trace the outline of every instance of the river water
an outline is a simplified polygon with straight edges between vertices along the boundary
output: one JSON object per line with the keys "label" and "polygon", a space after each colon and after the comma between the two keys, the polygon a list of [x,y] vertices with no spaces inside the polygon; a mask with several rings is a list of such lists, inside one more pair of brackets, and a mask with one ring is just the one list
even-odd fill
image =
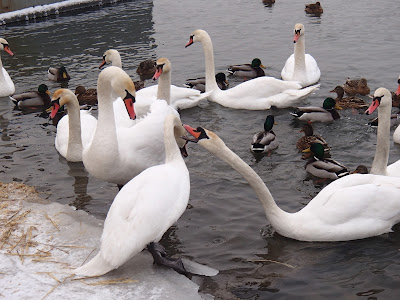
{"label": "river water", "polygon": [[[258,56],[267,67],[266,75],[278,77],[287,58],[293,51],[293,28],[295,23],[304,23],[306,31],[306,52],[312,54],[321,69],[321,89],[304,101],[304,105],[320,105],[334,87],[344,83],[347,77],[366,77],[372,92],[382,86],[394,91],[400,71],[397,57],[400,13],[397,0],[380,1],[342,0],[321,2],[325,12],[320,17],[304,14],[304,0],[279,0],[271,7],[263,6],[262,1],[234,0],[228,3],[210,0],[198,1],[123,1],[109,6],[0,27],[0,36],[7,39],[15,56],[2,55],[3,64],[13,79],[17,92],[36,89],[39,84],[46,83],[53,93],[61,84],[47,81],[47,67],[65,65],[71,76],[68,87],[72,89],[81,84],[87,87],[95,87],[103,52],[111,47],[120,51],[124,68],[134,80],[138,79],[136,69],[140,62],[148,58],[168,57],[173,64],[172,83],[181,86],[187,78],[204,75],[204,58],[200,44],[184,48],[192,31],[201,27],[209,33],[214,43],[216,71],[225,71],[230,64],[248,62]],[[244,179],[224,163],[196,145],[189,145],[187,163],[191,178],[190,206],[177,223],[164,236],[162,242],[172,254],[191,258],[222,271],[215,277],[206,279],[201,289],[219,299],[357,299],[396,299],[400,296],[399,283],[400,268],[399,264],[400,228],[395,226],[393,233],[365,240],[335,243],[306,243],[285,238],[276,233],[270,225],[257,198]],[[280,207],[291,212],[302,209],[320,190],[323,186],[305,173],[304,163],[295,147],[302,124],[293,120],[289,109],[273,109],[269,111],[247,111],[224,108],[214,102],[181,112],[182,121],[194,127],[201,126],[212,130],[262,177]],[[81,163],[69,163],[53,148],[56,129],[44,114],[37,113],[25,114],[15,109],[7,97],[0,101],[0,170],[2,182],[19,181],[35,187],[49,200],[75,206],[103,219],[118,190],[116,186],[102,182],[88,175]],[[363,114],[355,114],[349,110],[340,112],[341,118],[331,124],[315,124],[313,128],[329,142],[333,158],[353,169],[360,164],[371,165],[376,146],[376,130],[366,125],[370,117]],[[268,157],[256,158],[249,152],[249,144],[254,133],[262,129],[265,117],[272,112],[278,124],[273,128],[280,141],[279,148]],[[391,143],[389,163],[400,159],[400,147]],[[228,77],[232,87],[241,81]]]}

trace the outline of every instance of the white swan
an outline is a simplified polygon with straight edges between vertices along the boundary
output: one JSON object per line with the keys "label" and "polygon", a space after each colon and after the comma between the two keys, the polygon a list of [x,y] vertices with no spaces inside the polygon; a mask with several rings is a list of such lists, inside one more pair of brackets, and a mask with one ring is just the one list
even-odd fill
{"label": "white swan", "polygon": [[378,120],[379,118],[377,133],[377,139],[376,150],[370,173],[378,175],[384,175],[400,177],[400,160],[394,163],[387,167],[388,162],[390,146],[390,122],[392,103],[392,97],[390,91],[385,88],[379,88],[375,91],[372,103],[365,113],[369,114],[373,113],[378,108]]}
{"label": "white swan", "polygon": [[316,83],[319,81],[321,73],[316,61],[310,54],[305,54],[305,30],[303,24],[296,24],[294,28],[294,52],[287,60],[281,72],[281,76],[283,80],[291,80],[298,81],[303,87],[311,85]]}
{"label": "white swan", "polygon": [[[169,79],[170,98],[169,102],[175,109],[179,109],[181,110],[197,106],[201,100],[205,100],[208,94],[201,94],[200,91],[171,85],[171,76],[169,73],[168,76],[163,76],[163,79],[159,79],[159,84],[143,88],[137,91],[135,97],[136,101],[135,106],[135,110],[138,116],[141,116],[148,112],[150,106],[155,100],[160,99],[167,100],[164,98],[158,98],[158,92],[160,83],[164,82],[163,87],[167,86]],[[122,68],[122,64],[120,55],[118,51],[114,49],[108,49],[103,56],[103,63],[99,66],[102,67],[106,63],[110,63],[114,66]],[[167,66],[164,72],[167,73],[171,71],[171,66],[167,72]]]}
{"label": "white swan", "polygon": [[[0,57],[0,97],[3,97],[11,95],[15,92],[15,87],[13,82],[8,73],[4,68],[2,63],[1,56]],[[13,56],[12,50],[11,52],[8,42],[3,38],[0,38],[0,50],[4,50],[5,51],[12,56]]]}
{"label": "white swan", "polygon": [[400,126],[398,126],[393,134],[393,141],[396,143],[400,144]]}
{"label": "white swan", "polygon": [[[156,72],[153,77],[154,80],[158,79],[157,94],[156,99],[166,100],[168,104],[177,110],[187,109],[198,105],[200,101],[205,100],[208,94],[207,93],[194,96],[193,98],[192,94],[191,89],[183,88],[178,88],[183,90],[182,91],[179,98],[175,98],[171,101],[171,88],[173,88],[173,85],[171,85],[171,74],[172,66],[170,61],[166,58],[159,58],[156,63]],[[145,97],[140,97],[140,95],[144,96],[145,93],[143,93],[137,96],[139,104],[140,106],[141,99],[145,100]],[[148,95],[147,101],[154,100],[152,96]],[[143,90],[143,89],[139,91],[138,90],[137,95]],[[186,92],[186,96],[184,95]]]}
{"label": "white swan", "polygon": [[159,241],[170,226],[174,224],[184,212],[188,204],[190,189],[189,173],[176,142],[182,147],[187,142],[178,137],[186,134],[179,118],[174,115],[169,115],[165,120],[164,139],[166,158],[164,163],[147,169],[127,183],[116,196],[110,208],[105,221],[102,235],[100,251],[91,261],[73,271],[76,275],[93,276],[101,275],[119,267],[132,257],[141,251],[150,243]]}
{"label": "white swan", "polygon": [[82,154],[83,148],[87,146],[92,140],[97,124],[97,119],[93,116],[92,116],[88,110],[81,110],[76,95],[71,91],[67,89],[58,89],[53,95],[52,108],[50,118],[54,118],[60,107],[66,104],[68,109],[68,114],[59,121],[57,125],[57,131],[55,141],[55,147],[57,150],[67,161],[76,162],[82,161]]}
{"label": "white swan", "polygon": [[292,81],[284,81],[271,77],[264,76],[249,80],[227,90],[221,90],[216,83],[215,74],[213,46],[211,39],[206,31],[199,29],[191,33],[189,41],[186,46],[187,47],[196,42],[200,42],[202,44],[205,57],[206,92],[211,92],[207,99],[211,101],[216,102],[223,106],[236,109],[259,110],[270,109],[272,105],[280,108],[284,108],[293,106],[310,95],[314,91],[320,86],[318,85],[302,89],[299,83]]}
{"label": "white swan", "polygon": [[212,132],[199,127],[194,129],[184,124],[187,131],[195,137],[199,144],[229,164],[247,180],[262,204],[266,215],[270,223],[278,233],[286,237],[303,241],[342,241],[366,238],[390,232],[393,225],[400,221],[400,180],[394,177],[364,174],[353,174],[338,179],[327,186],[302,209],[294,213],[285,212],[277,206],[270,192],[260,177],[255,173],[253,169],[228,148],[220,138]]}
{"label": "white swan", "polygon": [[116,127],[114,118],[113,101],[120,101],[119,99],[115,100],[114,93],[124,100],[134,119],[133,104],[131,101],[134,99],[135,92],[134,85],[128,74],[118,67],[110,66],[102,71],[99,76],[97,84],[98,106],[98,118],[97,127],[93,138],[91,144],[86,147],[83,152],[83,162],[85,167],[90,174],[102,180],[120,185],[124,184],[141,172],[151,166],[162,164],[165,160],[165,151],[163,145],[163,129],[165,117],[171,113],[179,116],[179,114],[163,100],[155,101],[150,108],[150,113],[142,121],[131,127]]}

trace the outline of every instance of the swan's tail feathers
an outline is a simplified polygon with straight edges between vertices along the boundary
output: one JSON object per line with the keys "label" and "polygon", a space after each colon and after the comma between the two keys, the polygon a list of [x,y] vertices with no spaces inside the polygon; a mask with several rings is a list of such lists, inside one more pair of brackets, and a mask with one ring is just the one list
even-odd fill
{"label": "swan's tail feathers", "polygon": [[116,268],[102,258],[101,253],[98,253],[94,258],[82,266],[74,270],[73,273],[80,276],[99,276],[105,274],[114,269]]}

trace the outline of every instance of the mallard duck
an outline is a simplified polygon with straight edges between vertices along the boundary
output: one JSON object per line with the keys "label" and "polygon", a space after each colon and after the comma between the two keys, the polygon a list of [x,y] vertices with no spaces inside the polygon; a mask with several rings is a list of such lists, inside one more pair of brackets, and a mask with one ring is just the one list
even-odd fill
{"label": "mallard duck", "polygon": [[42,106],[46,109],[50,107],[51,100],[50,97],[51,95],[46,84],[40,84],[37,91],[26,92],[24,93],[11,95],[10,98],[14,103],[16,106],[21,107],[31,107]]}
{"label": "mallard duck", "polygon": [[397,82],[398,82],[398,87],[396,91],[391,93],[392,97],[392,107],[395,107],[400,109],[400,75],[399,78]]}
{"label": "mallard duck", "polygon": [[266,5],[271,5],[275,3],[275,0],[262,0],[262,3]]}
{"label": "mallard duck", "polygon": [[274,116],[272,115],[268,115],[264,123],[264,131],[259,132],[254,135],[251,144],[250,150],[254,153],[269,153],[274,149],[278,147],[278,142],[275,134],[272,130],[273,125],[277,123],[274,122]]}
{"label": "mallard duck", "polygon": [[325,151],[329,151],[329,147],[326,141],[319,135],[314,134],[312,125],[309,123],[305,123],[307,124],[304,124],[301,131],[299,132],[304,132],[304,136],[303,136],[297,141],[296,146],[300,151],[306,150],[306,149],[310,148],[311,144],[314,143],[319,143],[323,145]]}
{"label": "mallard duck", "polygon": [[325,156],[324,146],[319,143],[311,143],[311,146],[307,149],[303,150],[303,152],[313,152],[313,157],[307,161],[305,167],[306,171],[315,176],[320,178],[329,179],[337,179],[345,175],[348,175],[349,173],[346,167],[334,160],[326,157]]}
{"label": "mallard duck", "polygon": [[[0,59],[0,97],[3,97],[11,95],[15,92],[15,86],[7,71],[4,69],[1,58]],[[4,50],[6,52],[13,57],[13,53],[10,48],[8,43],[5,39],[1,38],[0,39],[0,50]]]}
{"label": "mallard duck", "polygon": [[[206,89],[205,86],[206,82],[205,77],[200,77],[202,78],[188,79],[187,79],[184,85],[184,86],[198,90],[202,93],[204,93]],[[221,90],[225,90],[228,88],[229,84],[226,79],[226,75],[221,72],[216,74],[215,78],[218,86]]]}
{"label": "mallard duck", "polygon": [[314,14],[318,15],[323,13],[323,8],[321,6],[320,2],[315,2],[317,3],[307,4],[305,7],[305,9],[306,13],[313,14]]}
{"label": "mallard duck", "polygon": [[142,61],[139,65],[136,71],[137,73],[141,78],[142,79],[148,79],[152,78],[155,73],[156,69],[156,62],[153,60],[149,59],[149,60]]}
{"label": "mallard duck", "polygon": [[368,108],[368,104],[366,104],[364,100],[355,96],[353,96],[343,97],[345,92],[344,93],[344,88],[341,86],[337,86],[332,90],[329,92],[334,92],[338,95],[337,96],[335,100],[338,105],[343,109],[350,108],[360,109],[364,109]]}
{"label": "mallard duck", "polygon": [[370,93],[370,89],[368,86],[366,78],[356,79],[352,79],[348,78],[343,86],[345,93],[349,95],[354,95],[358,94],[363,95],[367,95]]}
{"label": "mallard duck", "polygon": [[297,23],[299,24],[295,24],[294,31],[294,36],[293,41],[295,44],[294,49],[294,53],[290,55],[286,61],[284,66],[281,72],[281,78],[286,81],[298,81],[302,87],[306,87],[316,83],[319,81],[321,73],[317,63],[315,59],[309,54],[305,54],[305,28],[303,24]]}
{"label": "mallard duck", "polygon": [[325,99],[323,103],[323,107],[310,106],[308,107],[298,107],[296,111],[289,113],[300,120],[311,122],[331,122],[335,120],[340,118],[340,116],[336,110],[337,109],[342,109],[336,103],[334,99],[329,97]]}
{"label": "mallard duck", "polygon": [[254,78],[262,76],[265,76],[265,73],[263,69],[267,68],[262,64],[260,59],[258,58],[254,58],[251,63],[252,64],[242,64],[229,66],[228,71],[230,74],[235,76],[242,77],[246,79],[250,78]]}
{"label": "mallard duck", "polygon": [[85,87],[80,85],[75,88],[75,94],[80,104],[86,104],[93,105],[97,104],[97,90],[93,88],[86,89]]}
{"label": "mallard duck", "polygon": [[360,165],[352,172],[350,173],[352,174],[369,174],[368,168],[364,165]]}
{"label": "mallard duck", "polygon": [[70,80],[70,77],[65,67],[64,66],[58,67],[60,68],[50,67],[48,70],[48,76],[49,80],[59,82],[66,81]]}

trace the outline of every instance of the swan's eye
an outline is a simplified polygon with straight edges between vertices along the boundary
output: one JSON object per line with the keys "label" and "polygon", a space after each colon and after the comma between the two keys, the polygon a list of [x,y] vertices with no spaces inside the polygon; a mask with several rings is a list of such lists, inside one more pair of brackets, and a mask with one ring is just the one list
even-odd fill
{"label": "swan's eye", "polygon": [[300,34],[301,29],[297,29],[299,30],[295,30],[295,34],[301,35]]}
{"label": "swan's eye", "polygon": [[135,103],[135,97],[131,94],[130,94],[128,90],[124,90],[126,91],[126,95],[124,99],[124,100],[127,99],[132,99],[132,102]]}
{"label": "swan's eye", "polygon": [[103,60],[105,60],[106,59],[106,55],[103,55]]}
{"label": "swan's eye", "polygon": [[156,67],[159,71],[160,68],[162,70],[165,64],[157,64]]}
{"label": "swan's eye", "polygon": [[382,100],[383,96],[377,96],[373,98],[373,101],[378,101],[380,105],[381,101],[381,98]]}

